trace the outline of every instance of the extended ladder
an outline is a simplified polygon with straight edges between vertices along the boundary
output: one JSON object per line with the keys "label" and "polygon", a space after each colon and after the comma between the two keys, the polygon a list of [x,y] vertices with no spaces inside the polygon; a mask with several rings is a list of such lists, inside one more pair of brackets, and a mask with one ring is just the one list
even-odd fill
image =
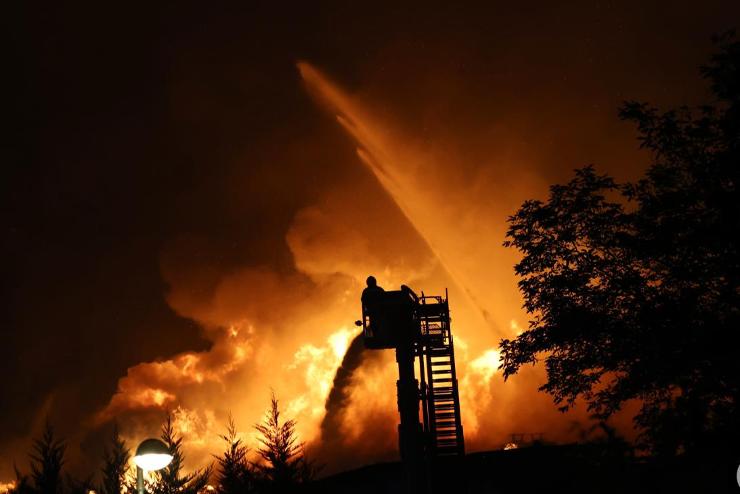
{"label": "extended ladder", "polygon": [[419,358],[422,410],[425,436],[427,440],[426,448],[431,457],[452,456],[463,456],[465,451],[463,429],[461,422],[458,386],[447,296],[425,296],[422,292],[417,310],[421,333],[421,337],[417,345],[417,354]]}

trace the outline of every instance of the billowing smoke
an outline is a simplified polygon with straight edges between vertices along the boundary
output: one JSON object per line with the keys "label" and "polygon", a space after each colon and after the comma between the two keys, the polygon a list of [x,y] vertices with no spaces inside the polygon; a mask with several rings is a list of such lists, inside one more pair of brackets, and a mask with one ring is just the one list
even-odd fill
{"label": "billowing smoke", "polygon": [[[365,277],[372,272],[386,287],[428,278],[437,268],[432,254],[387,202],[367,210],[361,202],[351,200],[351,192],[341,189],[328,193],[321,203],[296,211],[284,239],[292,255],[293,268],[281,271],[269,266],[248,266],[224,270],[213,264],[205,242],[182,238],[163,254],[162,271],[169,284],[168,302],[178,313],[200,322],[212,344],[208,351],[183,353],[168,359],[142,363],[129,369],[106,407],[93,418],[97,425],[118,418],[125,436],[131,440],[155,433],[165,410],[174,411],[176,428],[184,435],[191,467],[208,460],[219,446],[217,438],[231,412],[248,444],[257,444],[252,425],[262,420],[273,387],[285,416],[295,419],[300,440],[307,442],[309,452],[327,466],[325,472],[378,460],[395,458],[395,395],[377,390],[395,389],[393,358],[378,353],[366,354],[352,324],[360,311],[359,297]],[[386,417],[368,434],[365,424],[377,417]],[[339,441],[324,445],[332,430]]]}
{"label": "billowing smoke", "polygon": [[[500,447],[512,432],[545,432],[546,440],[577,440],[570,421],[585,421],[586,411],[559,415],[550,397],[537,391],[544,379],[542,367],[527,368],[505,384],[498,369],[498,342],[528,326],[512,269],[518,254],[502,247],[508,217],[525,199],[545,197],[548,185],[565,181],[574,168],[590,162],[624,180],[638,177],[648,158],[637,150],[632,127],[616,120],[614,111],[624,97],[670,106],[706,97],[693,69],[707,59],[707,38],[728,16],[723,9],[710,8],[701,15],[677,16],[658,37],[653,27],[663,21],[661,8],[636,15],[604,15],[603,6],[561,5],[548,9],[507,9],[492,1],[484,8],[427,8],[317,9],[307,2],[289,10],[275,2],[243,2],[248,9],[155,9],[132,38],[129,25],[142,19],[136,9],[111,15],[99,9],[20,9],[32,22],[13,22],[22,67],[17,103],[19,128],[18,159],[8,183],[8,280],[4,419],[9,424],[0,433],[0,483],[13,479],[13,463],[27,470],[27,452],[48,415],[68,441],[70,474],[98,472],[102,441],[114,419],[131,445],[157,432],[167,409],[185,440],[187,468],[204,466],[222,446],[219,437],[231,411],[246,444],[257,446],[252,425],[262,419],[273,387],[285,416],[297,419],[299,437],[330,471],[396,456],[395,366],[391,352],[368,352],[341,391],[341,406],[327,415],[326,402],[354,334],[363,279],[373,273],[387,289],[403,284],[437,295],[449,286],[466,443],[472,451]],[[323,422],[332,423],[343,439],[334,449],[321,447]],[[297,55],[320,62],[329,75],[309,64],[293,67]],[[554,11],[568,23],[549,22]]]}
{"label": "billowing smoke", "polygon": [[365,277],[373,273],[387,289],[404,283],[432,294],[450,290],[466,442],[472,450],[501,447],[510,432],[544,432],[548,440],[574,439],[570,420],[587,420],[583,411],[565,417],[557,412],[548,396],[536,392],[544,377],[541,369],[527,369],[505,385],[498,370],[498,338],[515,335],[525,321],[511,268],[515,254],[502,250],[503,217],[520,199],[511,183],[498,183],[489,176],[463,174],[449,151],[426,147],[405,136],[397,124],[376,118],[359,99],[348,95],[310,66],[300,66],[311,90],[320,94],[358,145],[358,155],[377,182],[355,179],[326,188],[311,202],[294,211],[282,238],[290,257],[284,264],[222,265],[218,247],[211,247],[207,238],[179,238],[170,243],[162,254],[162,272],[169,285],[168,304],[179,314],[199,322],[212,345],[208,350],[183,354],[131,367],[106,406],[93,419],[97,425],[117,418],[130,441],[155,433],[165,408],[174,412],[178,430],[184,435],[192,468],[208,460],[218,447],[218,436],[231,412],[247,444],[257,444],[252,425],[262,420],[273,387],[285,415],[296,420],[300,440],[307,443],[309,453],[327,465],[325,473],[397,457],[395,386],[397,372],[391,352],[365,352],[351,325],[359,313],[359,297]]}

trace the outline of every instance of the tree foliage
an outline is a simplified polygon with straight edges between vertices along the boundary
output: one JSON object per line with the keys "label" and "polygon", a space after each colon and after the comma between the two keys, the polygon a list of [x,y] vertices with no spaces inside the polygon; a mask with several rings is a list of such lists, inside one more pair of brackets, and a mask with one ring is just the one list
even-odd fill
{"label": "tree foliage", "polygon": [[117,424],[115,423],[109,445],[104,452],[104,463],[101,470],[102,478],[102,482],[99,488],[100,494],[121,494],[125,490],[127,481],[126,477],[129,469],[130,451],[126,446],[125,442],[120,436]]}
{"label": "tree foliage", "polygon": [[[270,409],[263,422],[254,426],[260,434],[261,449],[257,452],[263,461],[257,465],[249,460],[249,449],[238,436],[234,421],[230,416],[225,434],[220,436],[227,444],[222,456],[215,456],[217,464],[214,487],[209,486],[208,482],[213,472],[213,465],[184,475],[183,437],[176,432],[173,416],[168,414],[161,430],[161,439],[167,446],[173,458],[168,466],[144,479],[146,492],[152,494],[201,494],[215,490],[217,494],[286,493],[301,488],[315,477],[317,469],[305,456],[303,444],[298,442],[294,420],[281,421],[278,401],[273,394]],[[26,475],[16,468],[16,481],[7,494],[87,494],[92,491],[102,494],[137,494],[136,477],[132,476],[129,464],[131,454],[115,425],[108,445],[104,450],[100,484],[93,484],[93,475],[80,479],[62,475],[66,447],[64,441],[57,438],[51,425],[47,423],[42,435],[34,441],[31,456],[31,475]]]}
{"label": "tree foliage", "polygon": [[254,469],[248,459],[249,450],[238,436],[233,418],[230,415],[225,435],[220,436],[227,445],[222,456],[216,456],[217,466],[217,483],[216,490],[218,494],[247,494],[256,490],[256,477]]}
{"label": "tree foliage", "polygon": [[60,494],[64,492],[64,482],[62,474],[66,445],[63,440],[55,437],[54,430],[48,420],[41,437],[34,439],[31,456],[31,490],[37,494]]}
{"label": "tree foliage", "polygon": [[31,494],[33,491],[30,485],[28,475],[24,474],[18,469],[17,465],[14,464],[14,470],[16,478],[12,487],[8,490],[8,494]]}
{"label": "tree foliage", "polygon": [[581,396],[600,418],[607,418],[632,398],[642,402],[636,419],[644,444],[661,453],[701,450],[738,439],[740,387],[740,363],[731,344],[739,331],[738,302],[740,294],[737,234],[740,229],[740,203],[738,193],[740,158],[740,44],[731,35],[719,39],[720,50],[702,70],[716,100],[695,110],[684,107],[663,113],[644,103],[628,102],[622,108],[619,116],[636,124],[641,144],[654,158],[644,177],[636,182],[621,184],[590,166],[578,170],[570,183],[551,187],[548,201],[527,200],[510,219],[505,245],[519,249],[524,256],[515,267],[526,310],[531,314],[530,328],[513,340],[502,340],[502,368],[507,379],[523,365],[544,359],[548,381],[542,386],[565,411]]}
{"label": "tree foliage", "polygon": [[65,488],[64,492],[67,494],[88,494],[95,491],[95,485],[93,481],[93,476],[91,475],[81,478],[74,477],[70,475],[67,475]]}
{"label": "tree foliage", "polygon": [[258,451],[263,461],[258,467],[261,473],[264,490],[272,492],[289,492],[296,487],[309,481],[315,476],[315,467],[305,456],[303,443],[299,443],[295,429],[296,422],[292,420],[281,421],[278,401],[273,392],[271,399],[271,406],[267,413],[263,422],[254,426],[261,436],[259,440],[262,445]]}
{"label": "tree foliage", "polygon": [[168,414],[161,433],[161,439],[167,446],[173,458],[168,466],[156,472],[156,480],[148,491],[154,494],[197,494],[204,490],[207,485],[212,470],[211,466],[186,474],[182,474],[183,464],[185,458],[182,449],[183,438],[175,432],[172,415]]}

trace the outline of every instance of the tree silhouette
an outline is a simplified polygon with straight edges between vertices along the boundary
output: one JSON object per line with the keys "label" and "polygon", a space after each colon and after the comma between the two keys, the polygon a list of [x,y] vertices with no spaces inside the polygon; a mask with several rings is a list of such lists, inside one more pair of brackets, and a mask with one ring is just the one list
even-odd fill
{"label": "tree silhouette", "polygon": [[66,448],[64,441],[55,437],[53,428],[47,420],[43,433],[40,438],[33,439],[33,449],[30,455],[31,459],[31,486],[34,493],[41,494],[60,494],[64,492],[64,484],[62,476],[62,470]]}
{"label": "tree silhouette", "polygon": [[66,479],[66,483],[65,494],[89,494],[90,492],[95,490],[95,485],[93,481],[93,476],[91,475],[83,478],[79,478],[67,475]]}
{"label": "tree silhouette", "polygon": [[255,472],[248,459],[249,448],[247,448],[237,436],[236,427],[233,418],[229,415],[226,434],[219,436],[226,442],[227,447],[222,456],[216,456],[218,466],[216,491],[220,494],[245,494],[256,491]]}
{"label": "tree silhouette", "polygon": [[8,490],[8,494],[31,494],[33,490],[29,482],[28,475],[22,473],[17,467],[14,463],[14,470],[16,478],[13,487]]}
{"label": "tree silhouette", "polygon": [[717,101],[693,111],[685,107],[662,113],[644,103],[626,102],[619,116],[636,123],[642,147],[650,151],[654,159],[644,177],[635,183],[620,184],[588,167],[579,170],[568,184],[551,186],[548,202],[529,200],[510,219],[505,245],[519,249],[524,255],[515,267],[527,312],[531,314],[530,328],[514,339],[501,341],[504,376],[508,379],[523,365],[544,359],[548,380],[542,387],[565,411],[581,396],[598,418],[606,419],[630,399],[640,400],[641,409],[635,420],[643,443],[658,454],[729,448],[739,438],[740,362],[731,342],[739,331],[740,266],[736,236],[740,228],[739,172],[740,164],[740,44],[731,35],[719,39],[720,50],[702,70]]}
{"label": "tree silhouette", "polygon": [[125,442],[120,436],[117,424],[115,423],[109,445],[105,450],[104,455],[104,464],[101,471],[102,475],[102,482],[99,488],[100,494],[121,494],[126,487],[126,476],[129,469],[130,451],[126,446]]}
{"label": "tree silhouette", "polygon": [[305,458],[303,443],[299,443],[295,431],[296,422],[292,420],[280,421],[280,413],[278,400],[272,392],[271,399],[271,406],[267,413],[263,422],[254,426],[261,436],[259,440],[262,445],[258,452],[265,462],[259,466],[263,479],[265,490],[271,492],[288,492],[300,485],[310,481],[315,475],[316,469],[312,463]]}
{"label": "tree silhouette", "polygon": [[169,465],[163,469],[156,472],[156,480],[148,491],[154,494],[197,494],[205,489],[212,470],[211,466],[183,475],[182,470],[184,459],[184,455],[182,451],[182,437],[178,436],[175,432],[171,414],[168,414],[165,422],[162,428],[161,439],[168,447],[173,458]]}

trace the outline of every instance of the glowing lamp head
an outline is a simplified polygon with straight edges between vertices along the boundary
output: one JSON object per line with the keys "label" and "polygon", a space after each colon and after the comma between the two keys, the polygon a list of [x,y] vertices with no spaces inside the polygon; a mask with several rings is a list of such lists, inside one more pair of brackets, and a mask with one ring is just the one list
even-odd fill
{"label": "glowing lamp head", "polygon": [[143,441],[138,447],[134,457],[134,461],[138,467],[146,471],[154,471],[159,470],[167,466],[173,458],[167,446],[161,441],[157,439],[151,438]]}

